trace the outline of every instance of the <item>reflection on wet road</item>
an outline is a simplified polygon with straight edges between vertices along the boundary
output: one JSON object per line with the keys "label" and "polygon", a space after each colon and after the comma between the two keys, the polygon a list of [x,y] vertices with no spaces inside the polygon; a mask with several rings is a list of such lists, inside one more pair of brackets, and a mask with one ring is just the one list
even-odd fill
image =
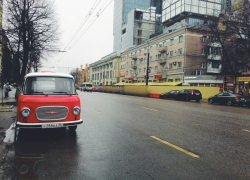
{"label": "reflection on wet road", "polygon": [[99,179],[188,179],[250,179],[250,156],[249,152],[250,146],[250,124],[249,119],[250,109],[243,107],[230,107],[218,105],[209,105],[204,103],[173,101],[103,93],[95,93],[79,92],[82,108],[81,118],[85,121],[77,128],[76,133],[69,133],[67,129],[28,130],[17,132],[15,147],[16,174],[21,179]]}

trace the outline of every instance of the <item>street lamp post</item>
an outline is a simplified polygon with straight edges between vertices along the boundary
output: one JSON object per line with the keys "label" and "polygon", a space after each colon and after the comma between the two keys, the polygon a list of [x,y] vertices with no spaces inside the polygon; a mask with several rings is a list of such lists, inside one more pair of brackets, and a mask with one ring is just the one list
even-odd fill
{"label": "street lamp post", "polygon": [[148,86],[149,72],[150,71],[149,66],[149,44],[147,41],[148,47],[147,58],[147,62],[146,75],[146,86]]}

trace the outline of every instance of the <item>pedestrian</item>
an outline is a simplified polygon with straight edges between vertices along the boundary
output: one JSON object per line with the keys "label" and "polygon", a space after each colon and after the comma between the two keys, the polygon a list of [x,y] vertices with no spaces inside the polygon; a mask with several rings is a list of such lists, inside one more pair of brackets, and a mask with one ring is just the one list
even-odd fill
{"label": "pedestrian", "polygon": [[11,91],[8,81],[4,86],[5,98],[9,97],[9,91]]}

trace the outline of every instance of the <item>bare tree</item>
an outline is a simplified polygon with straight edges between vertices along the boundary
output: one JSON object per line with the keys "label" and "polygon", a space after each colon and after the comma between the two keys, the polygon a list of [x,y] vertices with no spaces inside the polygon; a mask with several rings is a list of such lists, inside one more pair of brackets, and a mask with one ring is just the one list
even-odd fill
{"label": "bare tree", "polygon": [[221,66],[221,75],[234,75],[236,83],[237,78],[241,73],[241,72],[249,70],[250,64],[250,8],[248,0],[243,0],[240,4],[231,7],[229,12],[225,14],[220,14],[220,17],[212,16],[208,17],[205,22],[207,22],[201,27],[207,30],[202,40],[206,39],[204,45],[204,51],[208,60],[212,62],[218,60]]}
{"label": "bare tree", "polygon": [[71,70],[70,74],[74,77],[75,81],[75,84],[78,84],[80,76],[80,70],[79,72],[78,68]]}
{"label": "bare tree", "polygon": [[55,49],[57,47],[56,43],[58,39],[58,28],[54,13],[53,6],[49,1],[45,0],[6,0],[4,6],[5,7],[4,26],[5,33],[9,40],[8,46],[10,50],[15,57],[15,62],[17,67],[20,71],[18,72],[19,78],[18,83],[22,82],[25,75],[30,69],[32,66],[36,68],[41,59],[48,55],[51,49]]}

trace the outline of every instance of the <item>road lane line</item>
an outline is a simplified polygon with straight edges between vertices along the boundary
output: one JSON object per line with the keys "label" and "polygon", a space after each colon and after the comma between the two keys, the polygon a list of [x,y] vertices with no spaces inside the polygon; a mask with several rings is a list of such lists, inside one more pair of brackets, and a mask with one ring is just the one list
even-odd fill
{"label": "road lane line", "polygon": [[144,107],[142,108],[153,111],[159,111],[157,110]]}
{"label": "road lane line", "polygon": [[244,129],[242,129],[243,131],[250,132],[250,130]]}
{"label": "road lane line", "polygon": [[155,136],[150,136],[150,137],[159,141],[169,146],[178,150],[191,156],[196,158],[200,158],[200,156],[193,153],[184,149],[173,144],[163,140]]}
{"label": "road lane line", "polygon": [[91,109],[93,110],[99,113],[101,112],[95,109]]}

